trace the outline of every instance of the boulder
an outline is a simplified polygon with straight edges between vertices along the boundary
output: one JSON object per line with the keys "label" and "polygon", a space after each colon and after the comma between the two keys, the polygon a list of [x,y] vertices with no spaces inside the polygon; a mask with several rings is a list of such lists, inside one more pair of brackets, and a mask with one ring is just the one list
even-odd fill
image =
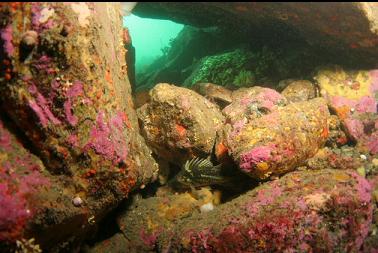
{"label": "boulder", "polygon": [[230,104],[232,101],[232,91],[224,87],[211,83],[196,83],[192,88],[192,89],[206,98],[212,102],[216,104],[222,109],[226,106]]}
{"label": "boulder", "polygon": [[227,152],[239,166],[242,171],[255,178],[260,179],[266,179],[273,176],[277,176],[293,170],[306,160],[314,155],[327,139],[329,131],[328,122],[329,114],[325,99],[317,98],[308,101],[293,103],[283,107],[278,107],[268,114],[262,115],[250,122],[244,121],[238,121],[233,124],[229,124],[224,128],[226,139],[222,142],[226,147]]}
{"label": "boulder", "polygon": [[287,86],[281,93],[289,102],[295,102],[306,101],[310,99],[312,99],[316,97],[316,89],[314,85],[309,81],[305,80],[296,80],[294,81],[289,83]]}
{"label": "boulder", "polygon": [[315,77],[321,89],[321,94],[327,101],[332,110],[336,112],[342,123],[351,141],[357,142],[358,147],[365,152],[369,152],[374,155],[378,153],[378,105],[377,101],[378,93],[378,70],[366,70],[346,71],[338,66],[333,66],[319,69]]}
{"label": "boulder", "polygon": [[151,101],[138,109],[138,114],[142,127],[142,132],[146,140],[153,150],[157,155],[174,164],[180,165],[189,159],[195,156],[205,157],[212,151],[217,130],[221,128],[224,122],[224,118],[218,107],[210,102],[208,100],[192,90],[164,83],[155,86],[150,92],[150,97]]}
{"label": "boulder", "polygon": [[[182,199],[182,195],[176,195],[168,199],[150,198],[141,200],[127,212],[117,218],[122,232],[138,252],[148,252],[154,249],[159,251],[186,252],[292,252],[300,251],[330,252],[359,251],[368,233],[372,220],[373,205],[371,198],[371,187],[368,181],[354,172],[350,171],[330,170],[322,170],[294,172],[288,174],[280,179],[266,183],[229,202],[216,206],[211,212],[201,213],[196,209],[188,213],[181,219],[173,219],[175,213],[184,213],[179,209],[180,205],[174,205],[174,199]],[[165,210],[174,207],[178,209],[169,213]]]}

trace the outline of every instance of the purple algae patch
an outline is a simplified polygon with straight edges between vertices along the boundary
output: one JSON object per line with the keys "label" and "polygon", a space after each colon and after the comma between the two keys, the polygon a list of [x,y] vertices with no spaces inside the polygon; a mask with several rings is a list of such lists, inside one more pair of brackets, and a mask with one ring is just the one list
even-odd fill
{"label": "purple algae patch", "polygon": [[104,118],[106,114],[102,111],[100,111],[97,116],[96,125],[93,126],[90,132],[90,138],[89,142],[85,145],[84,149],[92,148],[97,153],[103,156],[108,160],[110,160],[114,163],[118,163],[126,160],[128,153],[127,146],[127,142],[124,133],[124,123],[122,113],[119,113],[114,116],[107,123]]}
{"label": "purple algae patch", "polygon": [[77,80],[75,82],[74,80],[72,87],[70,87],[67,91],[66,96],[69,98],[77,97],[78,96],[83,95],[83,83]]}
{"label": "purple algae patch", "polygon": [[66,118],[68,122],[71,126],[75,126],[78,122],[78,118],[74,115],[73,116],[71,104],[70,98],[69,100],[65,101],[64,105],[64,109],[66,117]]}
{"label": "purple algae patch", "polygon": [[48,123],[48,120],[43,111],[38,105],[35,101],[29,101],[28,103],[30,108],[36,113],[43,127],[46,127]]}

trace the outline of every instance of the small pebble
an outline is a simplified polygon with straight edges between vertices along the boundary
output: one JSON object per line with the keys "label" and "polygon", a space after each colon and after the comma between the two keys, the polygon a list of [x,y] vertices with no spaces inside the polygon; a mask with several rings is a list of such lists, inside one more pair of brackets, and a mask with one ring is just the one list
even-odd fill
{"label": "small pebble", "polygon": [[73,198],[72,202],[74,206],[78,207],[82,205],[83,201],[78,195],[77,197]]}
{"label": "small pebble", "polygon": [[214,211],[214,206],[212,202],[205,204],[200,207],[200,211],[203,213],[212,211],[213,209]]}
{"label": "small pebble", "polygon": [[366,155],[362,155],[364,154],[360,155],[360,158],[363,160],[367,160],[367,159]]}

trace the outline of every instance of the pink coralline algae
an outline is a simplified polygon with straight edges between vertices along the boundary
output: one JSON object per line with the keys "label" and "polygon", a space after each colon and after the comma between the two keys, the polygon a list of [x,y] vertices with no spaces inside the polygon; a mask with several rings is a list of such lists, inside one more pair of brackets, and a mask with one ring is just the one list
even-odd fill
{"label": "pink coralline algae", "polygon": [[246,153],[241,155],[240,158],[240,168],[245,171],[250,172],[251,172],[256,164],[265,161],[269,160],[271,157],[272,147],[268,146],[262,146],[260,147],[256,147]]}
{"label": "pink coralline algae", "polygon": [[71,88],[67,90],[67,97],[71,98],[76,97],[82,95],[83,95],[83,86],[82,82],[81,82],[77,80],[75,81],[74,81],[72,86]]}
{"label": "pink coralline algae", "polygon": [[33,30],[39,30],[40,21],[39,23],[39,21],[41,17],[41,12],[40,3],[38,3],[34,2],[33,4],[32,2],[32,8],[31,6],[32,14],[32,20]]}
{"label": "pink coralline algae", "polygon": [[78,118],[74,115],[72,113],[71,103],[70,99],[68,100],[64,103],[64,109],[67,120],[68,121],[70,125],[75,126],[78,122]]}
{"label": "pink coralline algae", "polygon": [[109,122],[104,121],[105,114],[102,110],[98,114],[95,127],[94,125],[90,132],[90,138],[89,142],[85,145],[84,149],[87,150],[90,148],[94,149],[97,153],[102,155],[108,160],[118,163],[122,161],[125,161],[128,153],[127,148],[127,142],[124,133],[124,125],[123,116],[121,112],[120,112],[109,120]]}
{"label": "pink coralline algae", "polygon": [[43,127],[47,127],[48,123],[48,120],[43,111],[38,105],[35,101],[29,101],[28,103],[30,108],[36,113]]}
{"label": "pink coralline algae", "polygon": [[356,106],[357,102],[353,100],[351,100],[341,96],[335,96],[331,98],[331,102],[333,106],[337,108],[341,107],[346,106],[350,108],[354,108]]}
{"label": "pink coralline algae", "polygon": [[50,112],[49,106],[47,100],[41,95],[43,94],[38,93],[37,96],[37,101],[39,105],[43,110],[45,114],[51,122],[55,125],[57,125],[61,123],[59,119],[55,117],[51,111]]}
{"label": "pink coralline algae", "polygon": [[214,240],[214,237],[211,231],[211,229],[207,228],[199,232],[188,231],[188,235],[191,241],[192,251],[193,253],[208,252],[213,252],[212,248],[209,244],[210,241]]}
{"label": "pink coralline algae", "polygon": [[368,141],[367,142],[367,146],[371,154],[376,155],[374,154],[378,154],[378,131],[377,133],[370,136],[370,140]]}
{"label": "pink coralline algae", "polygon": [[0,183],[0,206],[3,208],[0,208],[0,241],[11,240],[19,236],[18,234],[24,225],[26,219],[30,216],[30,212],[26,208],[26,200],[19,194],[11,194],[11,191],[6,183]]}
{"label": "pink coralline algae", "polygon": [[157,240],[158,234],[158,232],[155,232],[149,235],[146,233],[144,229],[141,229],[140,233],[140,237],[144,244],[150,248],[153,248],[155,245]]}
{"label": "pink coralline algae", "polygon": [[22,229],[26,223],[27,219],[31,217],[32,213],[32,209],[27,202],[27,198],[35,193],[38,187],[50,185],[48,179],[43,177],[38,171],[34,171],[27,175],[21,175],[13,173],[9,174],[10,172],[3,169],[0,173],[1,178],[0,183],[0,241],[7,240],[12,240],[20,237]]}
{"label": "pink coralline algae", "polygon": [[357,189],[359,197],[367,206],[367,213],[371,214],[367,217],[368,222],[363,223],[358,227],[355,229],[358,231],[359,235],[356,239],[355,243],[360,247],[363,243],[364,239],[368,235],[369,231],[370,224],[372,221],[372,212],[373,208],[370,204],[372,199],[372,187],[369,181],[359,175],[355,172],[352,172],[351,174],[353,178],[357,181]]}
{"label": "pink coralline algae", "polygon": [[262,88],[262,91],[255,96],[253,97],[247,97],[249,96],[243,97],[240,102],[242,106],[246,106],[252,103],[256,103],[256,102],[260,104],[260,106],[266,108],[270,110],[281,101],[284,99],[282,95],[276,91],[268,88]]}
{"label": "pink coralline algae", "polygon": [[52,59],[49,57],[45,55],[42,55],[33,66],[35,67],[39,70],[44,70],[48,69],[48,68],[51,64],[52,63]]}
{"label": "pink coralline algae", "polygon": [[274,105],[278,104],[283,99],[282,95],[274,90],[270,89],[264,88],[264,91],[258,94],[255,99],[256,100],[260,102],[262,107],[266,108],[270,110],[272,109]]}
{"label": "pink coralline algae", "polygon": [[32,95],[36,96],[36,101],[32,101],[32,100],[28,102],[29,106],[37,115],[43,127],[47,126],[49,121],[50,121],[55,125],[61,124],[61,121],[53,115],[53,114],[50,110],[48,101],[45,98],[38,90],[34,83],[29,86],[29,91]]}
{"label": "pink coralline algae", "polygon": [[365,96],[361,98],[356,106],[356,110],[361,113],[368,112],[376,113],[377,111],[377,101],[373,98],[369,96]]}
{"label": "pink coralline algae", "polygon": [[247,203],[246,208],[248,215],[253,216],[257,214],[260,210],[261,207],[266,206],[272,204],[275,200],[277,198],[282,195],[282,190],[279,185],[277,181],[273,181],[275,182],[272,182],[272,188],[265,189],[258,192],[256,199],[257,200],[252,203]]}
{"label": "pink coralline algae", "polygon": [[362,122],[356,119],[348,118],[346,119],[345,120],[345,125],[348,130],[348,131],[352,138],[353,138],[356,140],[360,139],[363,135],[364,137],[364,127]]}
{"label": "pink coralline algae", "polygon": [[71,134],[68,138],[67,140],[69,144],[75,147],[79,146],[79,143],[78,136],[74,134]]}
{"label": "pink coralline algae", "polygon": [[11,25],[7,25],[4,29],[1,30],[1,38],[3,39],[4,43],[4,50],[7,54],[9,58],[10,57],[13,55],[15,49],[12,42],[13,35],[12,34],[13,30]]}
{"label": "pink coralline algae", "polygon": [[23,229],[27,221],[34,213],[34,206],[29,204],[29,197],[33,196],[39,189],[39,187],[48,186],[50,185],[49,180],[40,173],[40,166],[30,154],[25,152],[20,145],[3,126],[2,122],[0,120],[0,132],[1,136],[6,136],[7,141],[6,145],[0,145],[0,154],[7,154],[7,160],[0,160],[0,241],[11,241],[18,239],[22,236]]}
{"label": "pink coralline algae", "polygon": [[240,133],[240,132],[246,123],[247,121],[247,119],[243,118],[243,119],[236,122],[235,123],[233,126],[233,130],[231,134],[230,135],[231,138],[233,138]]}

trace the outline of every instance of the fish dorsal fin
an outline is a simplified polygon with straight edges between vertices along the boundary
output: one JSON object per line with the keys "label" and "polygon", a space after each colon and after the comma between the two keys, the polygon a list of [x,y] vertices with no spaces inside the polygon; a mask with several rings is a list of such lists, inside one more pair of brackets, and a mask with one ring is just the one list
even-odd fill
{"label": "fish dorsal fin", "polygon": [[192,159],[185,162],[184,169],[188,172],[190,173],[193,172],[193,169],[199,170],[203,170],[204,169],[208,170],[214,167],[211,161],[207,159],[203,158],[196,157]]}
{"label": "fish dorsal fin", "polygon": [[201,159],[198,165],[199,168],[212,168],[213,166],[213,165],[210,160],[206,159]]}

